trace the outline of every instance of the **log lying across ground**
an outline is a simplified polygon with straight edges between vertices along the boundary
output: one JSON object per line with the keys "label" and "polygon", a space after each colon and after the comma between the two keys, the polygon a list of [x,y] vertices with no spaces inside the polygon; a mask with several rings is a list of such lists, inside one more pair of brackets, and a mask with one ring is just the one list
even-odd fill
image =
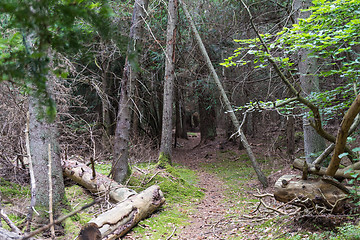
{"label": "log lying across ground", "polygon": [[68,177],[80,185],[86,188],[95,194],[102,194],[108,192],[111,199],[118,203],[115,207],[105,212],[88,222],[88,224],[82,228],[79,237],[80,240],[91,239],[115,239],[124,235],[141,220],[147,217],[151,214],[165,202],[163,194],[158,186],[154,185],[138,194],[134,191],[123,186],[117,183],[113,180],[99,173],[94,174],[93,170],[84,164],[76,161],[67,161],[62,163],[64,176]]}
{"label": "log lying across ground", "polygon": [[133,195],[138,194],[134,191],[119,184],[113,180],[101,174],[97,173],[93,179],[93,170],[85,164],[79,162],[77,161],[69,160],[62,163],[63,172],[64,176],[65,176],[71,179],[75,182],[84,187],[94,194],[98,194],[100,195],[105,193],[109,193],[109,196],[113,201],[118,202],[122,201]]}
{"label": "log lying across ground", "polygon": [[0,240],[15,240],[22,239],[23,236],[22,236],[18,234],[13,232],[9,232],[9,231],[5,229],[0,227]]}
{"label": "log lying across ground", "polygon": [[[358,173],[360,176],[360,162],[356,162],[356,163],[349,166],[345,168],[337,170],[334,176],[336,178],[345,178],[349,179],[356,178],[354,177],[354,173]],[[325,175],[327,169],[325,167],[317,166],[319,165],[308,164],[308,173],[310,173],[322,176],[323,175]],[[295,159],[293,164],[294,168],[296,168],[300,170],[303,170],[305,160],[301,159]]]}
{"label": "log lying across ground", "polygon": [[292,175],[284,175],[275,183],[274,196],[276,200],[287,203],[289,202],[295,205],[306,208],[315,208],[316,206],[320,206],[326,209],[333,214],[338,213],[344,213],[349,207],[349,190],[335,180],[329,179],[312,179],[302,180],[300,176]]}
{"label": "log lying across ground", "polygon": [[90,220],[88,224],[83,228],[81,233],[78,239],[86,239],[85,237],[88,231],[92,234],[98,235],[99,231],[102,237],[98,239],[116,239],[124,235],[134,226],[141,220],[148,216],[152,213],[164,203],[165,199],[159,187],[160,186],[153,185],[140,193],[132,196],[125,200],[121,202],[115,207],[100,215],[96,218]]}

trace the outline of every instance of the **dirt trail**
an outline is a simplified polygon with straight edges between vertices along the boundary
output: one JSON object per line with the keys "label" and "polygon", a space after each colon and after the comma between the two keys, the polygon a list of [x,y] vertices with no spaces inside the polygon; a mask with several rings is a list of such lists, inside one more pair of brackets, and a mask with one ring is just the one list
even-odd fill
{"label": "dirt trail", "polygon": [[223,193],[226,187],[221,180],[216,177],[216,176],[205,171],[201,168],[200,164],[206,162],[211,162],[216,160],[217,142],[213,142],[207,145],[194,148],[200,141],[200,136],[194,136],[186,140],[180,140],[180,146],[173,151],[173,156],[174,162],[188,167],[198,173],[199,181],[198,186],[204,189],[205,193],[205,197],[201,202],[197,203],[196,209],[190,216],[189,225],[186,225],[177,235],[178,239],[192,239],[196,240],[201,239],[225,239],[225,233],[228,233],[229,229],[225,232],[223,228],[227,226],[222,224],[223,220],[228,208],[225,203]]}

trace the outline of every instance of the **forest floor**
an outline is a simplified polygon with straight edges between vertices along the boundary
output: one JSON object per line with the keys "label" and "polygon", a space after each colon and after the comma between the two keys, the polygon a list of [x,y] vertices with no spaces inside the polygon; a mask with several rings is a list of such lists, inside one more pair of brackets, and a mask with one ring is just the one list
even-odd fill
{"label": "forest floor", "polygon": [[[192,134],[187,141],[180,138],[178,146],[173,152],[174,163],[184,166],[193,170],[197,173],[199,180],[198,185],[205,193],[204,199],[197,203],[195,211],[190,214],[189,224],[184,226],[178,234],[178,239],[261,239],[264,234],[268,237],[274,235],[276,231],[279,236],[284,232],[290,229],[283,226],[283,231],[277,232],[276,228],[272,229],[266,227],[259,232],[256,228],[257,217],[244,219],[244,215],[248,214],[255,209],[258,201],[253,195],[266,192],[271,193],[273,185],[277,178],[284,174],[294,174],[294,171],[287,167],[283,159],[277,159],[271,162],[269,160],[263,162],[262,167],[266,168],[266,172],[271,174],[269,178],[270,188],[264,189],[258,181],[254,172],[246,159],[247,159],[245,150],[239,151],[236,145],[229,142],[224,145],[224,139],[220,138],[203,145],[198,145],[200,141],[200,134]],[[266,147],[259,144],[253,147],[255,155],[263,157]],[[260,223],[271,219],[259,219]],[[221,175],[222,167],[226,169]],[[279,224],[284,224],[281,220]],[[242,175],[246,172],[245,176]]]}

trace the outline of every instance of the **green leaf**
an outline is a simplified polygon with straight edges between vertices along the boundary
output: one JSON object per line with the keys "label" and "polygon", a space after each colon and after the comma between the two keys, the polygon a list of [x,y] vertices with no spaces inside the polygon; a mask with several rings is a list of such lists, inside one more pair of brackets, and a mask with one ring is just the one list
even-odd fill
{"label": "green leaf", "polygon": [[349,153],[343,153],[339,155],[339,158],[343,158],[345,156],[349,155]]}

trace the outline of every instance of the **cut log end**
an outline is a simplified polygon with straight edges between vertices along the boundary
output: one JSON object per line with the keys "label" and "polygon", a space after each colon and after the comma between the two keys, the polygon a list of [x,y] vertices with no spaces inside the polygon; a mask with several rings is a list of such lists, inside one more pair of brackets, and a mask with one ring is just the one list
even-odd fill
{"label": "cut log end", "polygon": [[102,240],[101,233],[98,228],[97,224],[93,223],[89,223],[83,227],[80,232],[78,239],[81,240]]}

